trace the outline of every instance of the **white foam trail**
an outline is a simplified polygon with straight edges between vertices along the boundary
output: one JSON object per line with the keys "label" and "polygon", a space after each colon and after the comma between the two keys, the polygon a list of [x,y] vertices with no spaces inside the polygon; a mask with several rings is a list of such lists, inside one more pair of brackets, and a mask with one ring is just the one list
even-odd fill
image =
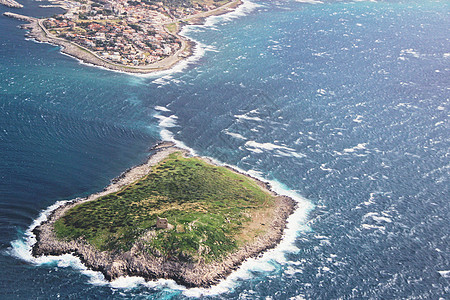
{"label": "white foam trail", "polygon": [[159,115],[155,115],[154,117],[159,119],[159,126],[165,128],[170,128],[178,126],[177,124],[176,126],[176,119],[178,119],[179,118],[175,115],[171,115],[168,117],[163,116],[158,114]]}
{"label": "white foam trail", "polygon": [[32,245],[36,242],[36,238],[32,231],[43,222],[47,220],[49,215],[56,209],[61,206],[65,204],[70,201],[59,201],[54,204],[48,207],[47,209],[43,210],[26,231],[25,234],[25,238],[16,240],[11,243],[12,246],[10,250],[9,249],[10,254],[18,258],[20,258],[33,263],[38,263],[36,258],[32,257],[31,249]]}
{"label": "white foam trail", "polygon": [[247,138],[242,135],[238,133],[231,132],[226,129],[223,132],[228,135],[238,139],[245,140],[247,140]]}
{"label": "white foam trail", "polygon": [[294,149],[284,146],[274,145],[276,144],[270,143],[259,143],[255,141],[249,141],[244,145],[254,148],[258,148],[267,150],[272,151],[270,150],[280,149],[290,151],[295,151]]}
{"label": "white foam trail", "polygon": [[392,223],[392,220],[389,218],[385,216],[381,216],[376,212],[369,212],[363,216],[363,221],[368,220],[366,219],[370,218],[376,222],[379,223],[384,222],[388,223]]}
{"label": "white foam trail", "polygon": [[441,271],[438,271],[439,274],[444,278],[450,278],[450,270],[445,270]]}
{"label": "white foam trail", "polygon": [[194,149],[191,148],[187,146],[187,145],[180,141],[175,139],[174,135],[168,128],[178,127],[176,121],[178,118],[177,116],[173,114],[169,116],[164,116],[160,114],[157,114],[153,116],[158,119],[159,119],[159,127],[161,128],[160,132],[160,136],[163,141],[169,141],[175,143],[176,146],[181,148],[186,149],[193,155],[197,155]]}
{"label": "white foam trail", "polygon": [[[295,246],[295,242],[299,233],[311,231],[310,227],[306,224],[308,215],[315,206],[310,201],[300,195],[295,191],[291,190],[281,183],[275,180],[268,180],[261,176],[260,172],[252,170],[246,171],[234,166],[222,163],[214,158],[207,157],[217,165],[228,166],[232,167],[240,172],[248,175],[270,184],[272,190],[281,195],[289,196],[297,202],[298,207],[290,217],[288,218],[283,238],[279,244],[273,249],[266,251],[261,257],[247,259],[239,268],[218,284],[209,288],[192,288],[183,290],[183,295],[191,297],[212,296],[221,294],[230,291],[237,285],[239,281],[251,278],[253,272],[270,272],[275,270],[279,264],[284,264],[288,263],[285,256],[286,253],[297,252],[299,249]],[[177,143],[172,134],[170,141]],[[193,148],[178,146],[191,151]]]}
{"label": "white foam trail", "polygon": [[[121,277],[111,282],[106,281],[101,272],[89,270],[82,264],[79,258],[69,254],[58,256],[43,256],[36,258],[32,256],[32,247],[37,240],[32,231],[35,227],[46,221],[51,212],[69,201],[59,201],[43,211],[27,230],[24,239],[15,240],[11,244],[10,254],[18,258],[37,265],[50,264],[55,264],[59,267],[71,267],[80,271],[90,278],[89,283],[96,285],[108,285],[115,288],[128,289],[141,285],[153,288],[168,288],[182,291],[187,296],[216,295],[230,291],[236,285],[239,280],[244,280],[252,277],[252,272],[269,272],[275,270],[277,265],[286,263],[285,253],[299,250],[294,244],[296,238],[300,232],[307,232],[311,230],[306,224],[308,213],[315,207],[312,203],[298,194],[277,181],[269,181],[262,177],[260,172],[251,170],[247,172],[234,166],[230,166],[241,172],[252,176],[260,180],[269,182],[273,190],[279,194],[289,196],[297,202],[298,207],[288,219],[283,239],[275,248],[265,252],[261,257],[248,259],[235,271],[217,285],[210,288],[193,288],[189,289],[177,284],[172,280],[161,279],[147,282],[141,277]],[[204,26],[212,26],[221,21],[228,21],[234,18],[244,16],[260,5],[244,0],[242,5],[232,12],[222,15],[207,18],[205,25],[191,25],[184,27],[181,34],[187,34],[192,28]],[[193,55],[177,64],[169,70],[147,74],[127,74],[140,77],[160,77],[183,71],[189,65],[201,58],[209,48],[195,40],[196,44]],[[192,155],[197,155],[194,149],[175,139],[173,133],[168,129],[178,126],[176,122],[177,116],[173,114],[167,117],[158,114],[154,116],[159,119],[159,125],[161,129],[161,138],[166,141],[172,141],[179,147],[190,151]],[[158,106],[154,109],[164,112],[171,112],[166,108]],[[219,165],[225,165],[212,158],[209,158]]]}
{"label": "white foam trail", "polygon": [[[230,166],[241,172],[252,176],[260,180],[268,182],[273,190],[279,194],[289,196],[297,202],[298,207],[288,219],[283,239],[275,248],[267,251],[260,257],[247,259],[240,267],[217,285],[209,288],[196,288],[186,289],[183,294],[190,297],[213,296],[227,292],[231,290],[241,281],[252,277],[254,272],[270,272],[277,269],[277,265],[289,263],[286,259],[285,254],[295,252],[299,250],[295,245],[295,241],[300,232],[308,232],[311,230],[306,224],[308,214],[315,207],[312,203],[294,191],[289,189],[280,182],[267,180],[259,176],[259,173],[251,170],[247,172],[234,166]],[[217,164],[224,165],[214,159],[210,158]]]}
{"label": "white foam trail", "polygon": [[170,109],[169,109],[165,107],[159,106],[155,106],[155,110],[163,111],[166,112],[170,112]]}
{"label": "white foam trail", "polygon": [[[187,67],[197,62],[201,58],[202,58],[207,51],[217,51],[214,47],[206,45],[188,36],[189,31],[195,31],[200,28],[204,28],[208,27],[212,28],[215,24],[244,16],[248,14],[261,5],[259,5],[247,0],[243,0],[242,4],[234,10],[228,13],[221,15],[208,17],[203,25],[186,25],[178,34],[195,43],[194,44],[193,53],[187,58],[181,60],[169,69],[146,74],[134,73],[130,73],[118,70],[113,70],[86,62],[72,55],[60,51],[61,54],[68,56],[77,60],[80,64],[105,70],[125,74],[136,77],[149,78],[156,78],[184,71]],[[65,47],[49,42],[40,42],[33,38],[26,38],[26,40],[30,40],[37,43],[44,43],[59,47],[62,51]]]}
{"label": "white foam trail", "polygon": [[367,145],[369,144],[367,143],[361,143],[351,148],[347,148],[343,150],[346,153],[352,153],[358,150],[365,150]]}
{"label": "white foam trail", "polygon": [[242,4],[237,8],[235,10],[225,14],[221,15],[208,17],[205,22],[204,26],[211,27],[213,27],[218,24],[218,23],[231,21],[233,19],[239,18],[247,15],[257,8],[262,6],[253,2],[244,0]]}
{"label": "white foam trail", "polygon": [[[281,195],[289,196],[297,202],[298,207],[288,219],[283,238],[279,244],[273,249],[266,251],[261,257],[247,259],[239,268],[218,284],[209,288],[192,288],[183,290],[183,295],[191,297],[212,296],[221,294],[229,291],[241,281],[253,277],[252,272],[270,272],[276,269],[278,264],[287,264],[285,254],[291,252],[295,252],[299,250],[295,245],[295,241],[300,232],[308,232],[311,230],[306,223],[308,214],[315,206],[308,200],[279,182],[274,180],[268,180],[261,176],[260,172],[252,170],[246,171],[234,166],[225,164],[213,158],[209,157],[216,165],[229,166],[243,173],[270,184],[272,190]],[[179,147],[190,151],[193,155],[197,155],[194,150],[183,143],[175,139],[174,135],[165,126],[161,126],[161,138],[166,141],[170,141],[175,143]],[[293,150],[287,147],[267,143],[265,144],[257,144],[263,148]],[[168,118],[176,119],[172,116],[166,117],[157,115],[156,117],[161,120],[160,125],[168,124],[173,125],[172,122],[162,122]]]}
{"label": "white foam trail", "polygon": [[318,0],[296,0],[294,1],[302,3],[315,4],[323,4],[323,2]]}
{"label": "white foam trail", "polygon": [[196,62],[205,55],[207,49],[206,45],[187,36],[183,32],[184,28],[179,34],[195,43],[192,53],[188,58],[181,60],[177,63],[171,68],[167,70],[164,70],[152,73],[144,74],[130,74],[135,76],[149,78],[155,78],[170,75],[184,71],[188,67]]}
{"label": "white foam trail", "polygon": [[38,217],[33,222],[24,234],[24,238],[15,240],[16,241],[11,242],[11,246],[8,250],[9,254],[15,257],[36,265],[55,265],[58,267],[71,267],[80,271],[84,274],[90,277],[90,282],[94,284],[106,284],[108,283],[100,272],[89,270],[84,266],[79,258],[70,254],[66,254],[58,256],[51,256],[53,255],[46,256],[34,257],[32,254],[32,248],[36,241],[36,237],[32,231],[38,226],[47,220],[50,214],[59,207],[73,200],[66,200],[64,201],[59,201],[42,211]]}
{"label": "white foam trail", "polygon": [[262,121],[262,119],[258,117],[256,117],[248,116],[248,112],[247,114],[239,115],[234,115],[234,117],[240,120],[245,120],[258,121],[258,122]]}
{"label": "white foam trail", "polygon": [[374,225],[368,224],[363,224],[360,226],[364,229],[371,230],[369,229],[374,229],[379,230],[384,233],[386,228],[383,226]]}
{"label": "white foam trail", "polygon": [[284,146],[277,145],[272,143],[259,143],[255,141],[251,140],[245,143],[245,148],[250,151],[253,152],[258,153],[262,153],[265,151],[275,151],[278,157],[279,156],[302,158],[307,157],[304,154],[295,152],[295,149]]}
{"label": "white foam trail", "polygon": [[[212,296],[224,293],[229,291],[241,281],[253,277],[252,272],[270,272],[276,269],[277,264],[283,264],[287,263],[285,256],[286,253],[299,251],[294,243],[299,233],[311,231],[306,224],[308,213],[315,207],[312,203],[294,191],[290,190],[284,185],[277,181],[270,181],[262,177],[261,173],[253,170],[245,171],[235,166],[230,166],[238,171],[256,178],[262,181],[269,182],[273,191],[281,195],[289,196],[297,202],[298,207],[288,219],[283,239],[275,248],[265,252],[261,257],[248,259],[235,271],[217,285],[209,288],[192,288],[183,290],[183,295],[191,297]],[[187,147],[184,143],[176,140],[171,132],[165,126],[161,126],[161,137],[167,141],[173,141],[178,147],[186,149],[196,155],[192,148]],[[269,144],[257,144],[264,148],[290,150],[288,147]],[[227,165],[213,158],[209,157],[216,165]],[[173,116],[165,117],[159,115],[157,119],[164,120]],[[161,120],[160,124],[167,124],[174,125],[170,122],[163,123]]]}
{"label": "white foam trail", "polygon": [[261,5],[259,5],[247,0],[244,0],[240,6],[231,12],[217,16],[211,16],[206,19],[204,24],[200,25],[188,25],[183,27],[179,34],[193,42],[195,44],[192,55],[187,58],[180,61],[170,69],[147,74],[130,74],[135,76],[151,78],[156,77],[160,77],[184,71],[189,66],[195,63],[204,56],[207,51],[219,51],[212,46],[203,44],[189,36],[189,32],[195,32],[204,28],[213,29],[215,24],[248,15],[252,11]]}
{"label": "white foam trail", "polygon": [[361,123],[362,122],[363,116],[359,115],[356,115],[358,116],[354,119],[352,120],[357,123]]}
{"label": "white foam trail", "polygon": [[[263,178],[260,172],[252,170],[245,171],[235,166],[230,166],[238,171],[269,183],[273,191],[281,195],[289,196],[297,202],[298,207],[288,219],[283,239],[275,248],[267,251],[260,257],[247,259],[240,267],[217,285],[209,288],[187,288],[177,284],[172,280],[160,279],[156,281],[146,281],[140,277],[121,277],[109,283],[101,273],[87,269],[82,263],[79,258],[69,254],[58,256],[43,256],[36,258],[32,256],[32,247],[37,240],[32,232],[35,227],[46,221],[51,212],[69,201],[60,201],[44,210],[26,231],[24,240],[15,240],[11,244],[10,254],[16,257],[37,265],[51,264],[55,264],[59,267],[71,267],[80,271],[85,275],[89,277],[89,283],[101,286],[107,285],[115,288],[126,289],[130,289],[140,285],[144,285],[150,288],[162,288],[166,287],[171,289],[183,291],[184,295],[192,297],[199,297],[205,295],[217,295],[230,291],[241,281],[252,277],[254,272],[270,272],[276,270],[278,264],[287,264],[285,254],[289,252],[295,252],[299,250],[294,243],[299,233],[311,231],[306,224],[308,213],[315,207],[312,203],[294,191],[289,189],[280,182]],[[179,147],[190,151],[192,155],[196,155],[195,151],[181,142],[176,140],[173,135],[169,130],[162,126],[162,131],[166,130],[170,141],[173,141]],[[168,117],[157,115],[163,125],[170,127],[176,126],[176,116],[172,115]],[[213,158],[208,157],[218,165],[226,165]]]}

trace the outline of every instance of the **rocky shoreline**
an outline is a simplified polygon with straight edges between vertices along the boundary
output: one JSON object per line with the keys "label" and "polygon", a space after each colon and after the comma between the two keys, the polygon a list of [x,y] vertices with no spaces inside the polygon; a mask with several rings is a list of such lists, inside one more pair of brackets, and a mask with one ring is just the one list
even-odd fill
{"label": "rocky shoreline", "polygon": [[[235,0],[230,3],[211,11],[192,16],[186,20],[181,20],[184,22],[178,28],[174,36],[181,40],[181,46],[179,50],[172,55],[161,60],[148,65],[138,67],[121,65],[105,59],[99,56],[85,47],[58,37],[53,36],[42,24],[43,19],[38,19],[12,13],[5,13],[3,15],[28,22],[29,23],[21,27],[29,30],[27,36],[39,42],[47,43],[62,47],[61,52],[78,59],[85,63],[115,71],[138,74],[147,74],[170,69],[182,60],[187,58],[193,54],[193,50],[195,43],[187,38],[179,35],[182,27],[187,24],[194,24],[196,25],[203,24],[205,19],[210,16],[218,16],[232,11],[242,4],[242,0]],[[16,2],[13,0],[0,0],[2,4]]]}
{"label": "rocky shoreline", "polygon": [[13,0],[0,0],[0,4],[11,8],[23,8],[23,5]]}
{"label": "rocky shoreline", "polygon": [[[277,197],[272,220],[264,220],[268,228],[264,234],[225,257],[220,261],[207,264],[203,262],[185,262],[174,259],[152,256],[145,252],[141,241],[136,242],[128,252],[115,252],[99,251],[81,238],[71,241],[63,241],[57,239],[52,226],[67,210],[80,203],[93,200],[110,193],[114,192],[146,175],[151,169],[156,164],[172,153],[182,151],[186,157],[190,155],[188,151],[177,147],[172,143],[164,142],[151,149],[156,152],[144,163],[128,170],[112,181],[110,185],[99,193],[91,195],[85,198],[72,201],[54,210],[45,222],[33,229],[37,241],[32,248],[32,254],[36,257],[44,255],[60,255],[69,253],[79,257],[88,268],[103,273],[106,279],[113,280],[122,276],[139,276],[147,280],[152,280],[162,278],[175,280],[179,284],[189,287],[208,287],[217,283],[237,268],[248,258],[258,256],[263,252],[276,246],[282,238],[287,218],[292,214],[296,207],[295,201],[289,197],[278,195],[269,189],[268,184],[246,175],[254,180],[262,187]],[[229,167],[233,171],[239,173],[235,170]]]}
{"label": "rocky shoreline", "polygon": [[8,12],[3,13],[3,15],[7,17],[16,19],[27,22],[34,22],[38,19],[35,18],[22,15],[14,13]]}

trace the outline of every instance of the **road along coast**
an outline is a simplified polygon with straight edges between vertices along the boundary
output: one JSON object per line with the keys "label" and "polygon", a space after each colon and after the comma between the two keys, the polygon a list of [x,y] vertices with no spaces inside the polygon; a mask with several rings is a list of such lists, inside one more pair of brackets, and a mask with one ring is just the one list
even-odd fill
{"label": "road along coast", "polygon": [[[180,230],[179,225],[174,229],[150,229],[135,240],[132,246],[126,250],[101,251],[83,237],[72,239],[64,239],[58,238],[55,229],[55,223],[62,218],[73,208],[113,193],[121,192],[144,177],[172,155],[182,153],[183,158],[190,158],[190,154],[186,150],[176,147],[171,143],[164,142],[153,148],[154,153],[145,163],[130,169],[112,181],[110,185],[100,192],[83,199],[79,199],[62,206],[53,211],[46,221],[35,228],[33,232],[36,236],[36,242],[33,246],[32,252],[34,256],[72,254],[78,256],[88,268],[102,272],[107,280],[113,280],[122,276],[139,276],[151,281],[160,278],[171,279],[187,287],[206,287],[216,284],[241,265],[243,261],[251,257],[255,257],[267,250],[275,247],[282,238],[288,217],[295,210],[296,204],[294,200],[271,191],[268,184],[227,167],[236,176],[244,176],[266,194],[270,195],[273,200],[273,205],[263,210],[258,210],[256,215],[244,223],[244,227],[240,232],[249,232],[248,227],[253,232],[259,232],[253,238],[245,238],[245,242],[226,254],[212,260],[199,259],[195,260],[187,259],[182,255],[165,255],[156,250],[152,252],[147,251],[146,247],[151,239],[158,233],[174,232]],[[211,166],[212,162],[208,159],[200,158],[203,162]],[[184,227],[180,234],[188,230]],[[194,226],[195,221],[188,226]]]}
{"label": "road along coast", "polygon": [[[84,46],[66,39],[53,35],[44,25],[45,19],[38,19],[8,12],[3,15],[29,22],[22,27],[29,30],[27,36],[37,41],[60,46],[63,53],[76,58],[85,63],[115,71],[130,73],[145,74],[171,69],[178,63],[187,58],[193,54],[194,42],[179,34],[183,26],[197,24],[195,25],[203,24],[206,18],[212,16],[216,16],[228,13],[237,8],[243,2],[240,0],[234,0],[217,8],[178,19],[172,20],[173,22],[169,24],[163,24],[167,33],[171,35],[176,39],[180,41],[180,47],[173,54],[155,62],[143,65],[136,66],[117,63],[109,59],[106,59],[97,53]],[[8,2],[13,0],[0,0]],[[169,31],[168,26],[171,26]]]}

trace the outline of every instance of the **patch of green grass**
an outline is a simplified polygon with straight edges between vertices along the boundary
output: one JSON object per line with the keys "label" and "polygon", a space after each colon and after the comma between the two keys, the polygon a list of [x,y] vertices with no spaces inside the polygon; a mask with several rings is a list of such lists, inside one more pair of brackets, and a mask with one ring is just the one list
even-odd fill
{"label": "patch of green grass", "polygon": [[165,24],[166,29],[171,33],[176,33],[177,31],[178,26],[177,25],[176,23],[171,23],[166,25]]}
{"label": "patch of green grass", "polygon": [[[92,201],[83,203],[70,209],[55,223],[54,228],[58,237],[64,239],[74,239],[82,237],[101,250],[116,251],[127,251],[141,235],[149,231],[154,231],[153,237],[144,241],[147,251],[154,254],[180,258],[187,261],[202,258],[208,261],[218,258],[237,248],[238,242],[237,237],[250,219],[250,212],[273,205],[273,197],[261,189],[253,180],[222,167],[211,165],[198,158],[185,158],[179,153],[173,153],[162,162],[155,166],[149,175],[125,187],[121,190]],[[155,225],[157,216],[167,218],[170,224],[175,225],[173,230],[156,230]]]}

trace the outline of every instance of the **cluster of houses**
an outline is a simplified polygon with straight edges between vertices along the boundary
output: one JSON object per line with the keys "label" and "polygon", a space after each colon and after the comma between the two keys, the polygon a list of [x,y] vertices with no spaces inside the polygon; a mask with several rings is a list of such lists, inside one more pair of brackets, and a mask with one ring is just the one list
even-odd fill
{"label": "cluster of houses", "polygon": [[118,63],[137,66],[149,64],[171,55],[181,48],[181,40],[163,30],[158,30],[154,28],[132,28],[129,23],[122,21],[110,22],[108,21],[100,23],[93,21],[74,21],[51,19],[44,21],[44,26],[53,33],[60,37],[76,43],[89,49],[105,59]]}
{"label": "cluster of houses", "polygon": [[155,62],[173,54],[180,49],[182,44],[180,39],[166,30],[164,26],[201,11],[213,9],[214,5],[203,5],[198,3],[183,7],[172,7],[164,6],[162,2],[151,2],[147,0],[96,0],[96,2],[89,1],[85,3],[75,2],[65,14],[46,19],[43,24],[52,34],[76,43],[94,52],[104,59],[125,65],[142,66]]}

